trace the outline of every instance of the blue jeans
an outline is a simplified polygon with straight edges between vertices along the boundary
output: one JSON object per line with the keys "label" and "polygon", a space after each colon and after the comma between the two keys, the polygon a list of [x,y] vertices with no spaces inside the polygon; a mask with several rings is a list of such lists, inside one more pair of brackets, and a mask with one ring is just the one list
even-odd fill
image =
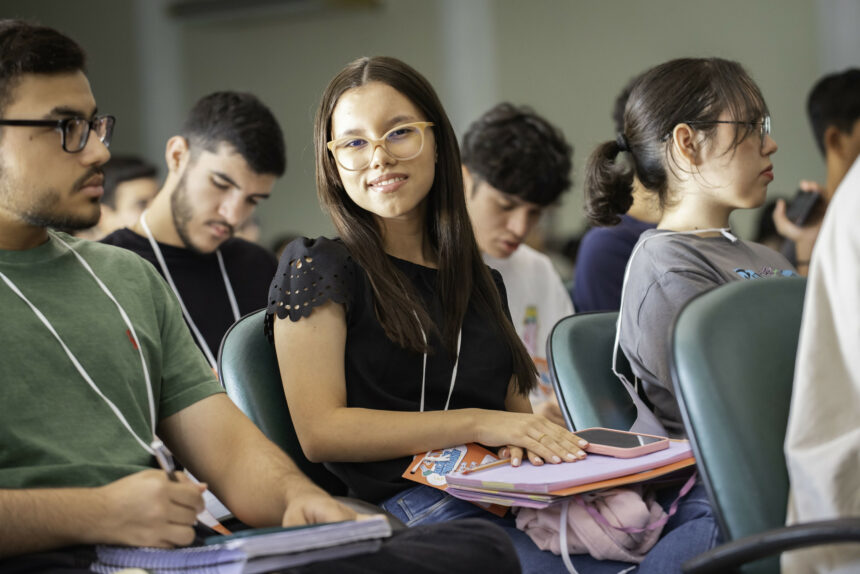
{"label": "blue jeans", "polygon": [[[680,501],[677,511],[666,524],[661,538],[638,567],[625,562],[596,560],[589,555],[571,555],[571,561],[580,574],[615,574],[621,572],[644,574],[669,574],[681,572],[681,564],[688,559],[712,548],[717,542],[718,530],[703,487],[699,483]],[[539,549],[527,535],[516,528],[514,517],[509,513],[502,519],[469,502],[454,498],[437,489],[419,485],[406,490],[384,501],[381,506],[409,526],[445,522],[459,518],[480,517],[495,523],[502,527],[511,539],[520,561],[524,574],[537,573],[567,573],[566,569],[560,556]],[[677,496],[680,486],[662,488],[657,501],[666,509]]]}

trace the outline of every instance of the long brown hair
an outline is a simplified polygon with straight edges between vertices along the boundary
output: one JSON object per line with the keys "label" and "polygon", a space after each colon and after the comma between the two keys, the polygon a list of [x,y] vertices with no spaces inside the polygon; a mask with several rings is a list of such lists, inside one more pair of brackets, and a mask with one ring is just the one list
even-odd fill
{"label": "long brown hair", "polygon": [[[455,133],[434,89],[420,73],[397,59],[386,57],[356,59],[339,72],[326,88],[316,114],[314,135],[317,189],[321,206],[330,216],[339,235],[353,257],[366,272],[372,285],[376,315],[389,338],[402,347],[420,352],[430,351],[421,332],[441,332],[443,345],[455,355],[457,337],[470,300],[474,301],[479,312],[498,325],[511,351],[517,391],[525,395],[536,383],[535,367],[509,320],[505,316],[500,295],[479,252],[465,205],[459,150]],[[437,287],[445,314],[445,324],[437,327],[430,318],[421,299],[409,281],[388,258],[384,250],[381,230],[372,214],[355,204],[347,194],[340,179],[334,159],[326,145],[331,136],[331,117],[339,99],[344,92],[371,82],[381,82],[403,94],[434,124],[437,158],[433,184],[426,199],[425,222],[428,238],[438,257],[439,267]]]}

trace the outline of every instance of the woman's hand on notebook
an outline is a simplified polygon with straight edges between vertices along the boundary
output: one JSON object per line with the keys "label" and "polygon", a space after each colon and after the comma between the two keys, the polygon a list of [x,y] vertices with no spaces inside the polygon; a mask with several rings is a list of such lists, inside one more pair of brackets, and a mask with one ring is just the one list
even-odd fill
{"label": "woman's hand on notebook", "polygon": [[518,466],[526,455],[533,464],[572,462],[587,456],[583,449],[588,443],[578,437],[573,433],[541,416],[529,413],[481,410],[476,421],[477,436],[475,442],[489,446],[498,446],[507,447],[507,451],[498,453],[504,457],[510,455],[512,466]]}

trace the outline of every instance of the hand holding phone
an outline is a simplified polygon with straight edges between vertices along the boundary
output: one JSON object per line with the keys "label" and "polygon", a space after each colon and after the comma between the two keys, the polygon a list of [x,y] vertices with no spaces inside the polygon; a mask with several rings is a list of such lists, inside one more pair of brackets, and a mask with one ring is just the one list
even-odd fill
{"label": "hand holding phone", "polygon": [[583,449],[590,453],[612,456],[618,458],[633,458],[668,448],[669,444],[668,438],[659,436],[596,427],[593,428],[575,431],[577,436],[589,442],[588,446]]}
{"label": "hand holding phone", "polygon": [[786,211],[786,217],[793,223],[798,226],[803,226],[809,219],[821,199],[821,194],[816,191],[806,191],[800,188],[788,204]]}

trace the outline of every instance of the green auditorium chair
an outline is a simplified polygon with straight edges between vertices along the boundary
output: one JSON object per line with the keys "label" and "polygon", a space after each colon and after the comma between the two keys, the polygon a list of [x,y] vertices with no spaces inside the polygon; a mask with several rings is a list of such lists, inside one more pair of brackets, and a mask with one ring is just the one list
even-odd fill
{"label": "green auditorium chair", "polygon": [[[570,429],[577,430],[592,427],[599,427],[628,430],[636,419],[636,408],[623,385],[614,374],[611,367],[617,312],[592,312],[571,315],[560,320],[553,328],[547,342],[548,365],[551,379],[561,410]],[[633,380],[629,365],[623,354],[619,350],[619,364],[629,381]]]}
{"label": "green auditorium chair", "polygon": [[704,483],[726,543],[684,564],[684,571],[701,574],[709,572],[779,573],[779,552],[818,543],[860,541],[860,518],[849,518],[784,527],[790,481],[783,452],[806,281],[802,277],[740,281],[716,288],[691,300],[679,313],[673,329],[670,360],[674,388]]}
{"label": "green auditorium chair", "polygon": [[221,382],[231,399],[261,430],[271,440],[287,453],[301,470],[318,485],[333,495],[345,495],[347,490],[343,483],[320,463],[313,463],[305,457],[294,428],[285,398],[274,347],[265,336],[263,326],[265,308],[245,315],[229,328],[221,343],[218,359],[218,371]]}

